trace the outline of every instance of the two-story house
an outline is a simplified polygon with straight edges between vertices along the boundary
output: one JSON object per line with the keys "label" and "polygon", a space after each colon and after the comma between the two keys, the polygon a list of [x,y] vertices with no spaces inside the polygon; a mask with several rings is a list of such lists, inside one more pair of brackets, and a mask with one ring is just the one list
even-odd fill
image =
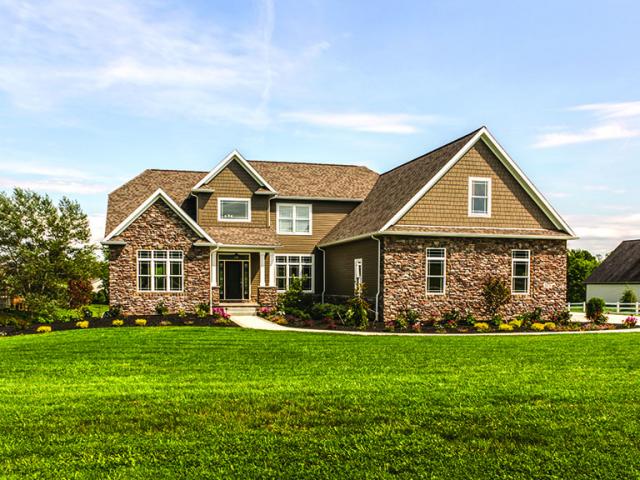
{"label": "two-story house", "polygon": [[109,195],[105,243],[109,248],[111,304],[120,304],[126,314],[149,314],[162,301],[172,312],[181,309],[192,311],[199,302],[214,305],[274,305],[279,292],[286,290],[293,277],[303,278],[304,288],[321,300],[350,297],[359,284],[365,284],[365,293],[375,307],[377,318],[392,317],[408,307],[427,315],[438,315],[453,308],[482,311],[482,287],[489,277],[500,276],[510,283],[513,295],[507,314],[515,314],[538,306],[547,311],[563,308],[566,289],[566,241],[575,234],[484,127],[380,175],[363,166],[282,162],[249,161],[234,151],[209,172],[148,169]]}

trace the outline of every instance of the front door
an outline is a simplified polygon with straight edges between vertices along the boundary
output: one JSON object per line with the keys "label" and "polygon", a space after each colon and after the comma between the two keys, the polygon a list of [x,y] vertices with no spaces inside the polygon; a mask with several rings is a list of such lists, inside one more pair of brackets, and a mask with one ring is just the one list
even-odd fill
{"label": "front door", "polygon": [[243,283],[242,279],[243,271],[243,261],[225,261],[224,276],[224,294],[225,300],[243,300]]}

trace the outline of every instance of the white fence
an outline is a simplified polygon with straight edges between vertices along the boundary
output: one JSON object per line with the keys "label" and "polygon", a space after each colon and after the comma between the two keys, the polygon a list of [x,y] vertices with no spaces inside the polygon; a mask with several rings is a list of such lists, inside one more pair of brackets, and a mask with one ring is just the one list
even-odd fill
{"label": "white fence", "polygon": [[[617,302],[613,303],[605,303],[605,312],[608,313],[631,314],[639,315],[640,311],[640,302],[632,303],[628,303]],[[586,302],[580,302],[578,303],[567,303],[567,307],[570,311],[577,312],[586,312]]]}

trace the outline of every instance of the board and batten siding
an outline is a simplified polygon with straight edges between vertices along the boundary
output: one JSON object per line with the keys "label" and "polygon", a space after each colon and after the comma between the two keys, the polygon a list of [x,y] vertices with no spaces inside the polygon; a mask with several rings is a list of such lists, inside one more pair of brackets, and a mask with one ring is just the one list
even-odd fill
{"label": "board and batten siding", "polygon": [[281,200],[275,199],[271,201],[271,227],[277,232],[277,204],[312,204],[312,235],[278,235],[277,237],[282,246],[278,248],[277,252],[290,253],[310,254],[313,253],[317,245],[327,234],[332,229],[360,203],[355,201],[350,202],[344,201],[309,201]]}
{"label": "board and batten siding", "polygon": [[[260,186],[238,162],[234,160],[222,170],[208,183],[201,188],[213,189],[215,193],[198,193],[198,223],[204,227],[224,226],[243,227],[267,227],[267,219],[268,198],[264,195],[255,195],[254,193]],[[218,199],[226,197],[251,199],[251,222],[218,222]]]}
{"label": "board and batten siding", "polygon": [[354,260],[361,257],[363,261],[363,281],[365,285],[365,296],[372,299],[377,293],[378,265],[378,242],[372,239],[365,239],[357,241],[326,247],[326,295],[347,296],[352,296],[354,292]]}
{"label": "board and batten siding", "polygon": [[[397,226],[410,225],[474,227],[548,229],[556,229],[552,223],[484,142],[478,142],[397,222]],[[469,177],[487,177],[492,179],[491,217],[469,217],[468,211]]]}

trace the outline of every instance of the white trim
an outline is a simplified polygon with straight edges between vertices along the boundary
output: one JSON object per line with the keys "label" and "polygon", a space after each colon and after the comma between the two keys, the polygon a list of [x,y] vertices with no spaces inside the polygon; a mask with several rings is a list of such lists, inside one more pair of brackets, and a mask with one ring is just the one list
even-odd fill
{"label": "white trim", "polygon": [[277,199],[282,200],[307,201],[328,201],[351,202],[357,202],[361,203],[365,200],[362,198],[355,198],[319,197],[292,196],[282,196],[278,195]]}
{"label": "white trim", "polygon": [[[226,282],[226,262],[238,262],[242,264],[241,271],[241,294],[242,298],[238,299],[231,299],[223,298],[222,293],[220,296],[220,301],[233,301],[238,300],[242,301],[251,300],[252,281],[251,274],[252,269],[251,266],[251,257],[250,253],[232,252],[218,252],[221,253],[240,253],[244,256],[246,254],[246,258],[231,259],[227,260],[218,258],[218,270],[220,269],[220,265],[222,262],[222,272],[223,282]],[[244,282],[245,278],[244,267],[244,262],[248,263],[248,273],[249,277],[248,282],[248,294],[246,299],[244,295]],[[227,292],[226,286],[223,286],[224,298]],[[220,271],[218,271],[219,276]]]}
{"label": "white trim", "polygon": [[[468,177],[468,216],[471,217],[490,218],[492,213],[492,179],[489,177]],[[487,212],[484,213],[480,212],[474,212],[473,209],[473,183],[477,182],[483,182],[487,184]],[[480,198],[485,198],[483,197],[477,197]]]}
{"label": "white trim", "polygon": [[274,253],[270,252],[269,255],[269,287],[274,287],[276,286],[275,279],[275,257]]}
{"label": "white trim", "polygon": [[380,231],[385,231],[396,223],[430,190],[474,145],[480,138],[490,148],[534,201],[554,224],[558,228],[568,233],[571,237],[575,237],[575,233],[553,208],[539,191],[535,187],[513,160],[502,148],[490,133],[486,127],[482,127],[452,158],[426,185],[422,188],[382,227]]}
{"label": "white trim", "polygon": [[260,261],[259,264],[259,285],[260,287],[264,287],[266,286],[265,279],[265,271],[266,267],[265,258],[265,253],[266,252],[263,251],[259,252],[259,257]]}
{"label": "white trim", "polygon": [[[136,292],[144,294],[147,293],[166,293],[170,294],[177,293],[184,293],[185,289],[185,253],[183,250],[173,249],[141,248],[136,249]],[[162,290],[156,290],[155,285],[155,267],[156,263],[165,263],[166,274],[163,276],[166,280],[166,289]],[[140,290],[140,273],[139,271],[140,261],[147,261],[150,263],[149,268],[149,275],[144,275],[150,279],[150,290]],[[171,290],[171,277],[179,277],[171,274],[171,262],[179,261],[181,265],[181,290]],[[138,254],[142,251],[150,252],[150,258],[140,258]],[[162,258],[156,259],[154,252],[161,252],[166,252],[166,257]],[[171,258],[171,252],[181,252],[181,259]]]}
{"label": "white trim", "polygon": [[105,242],[116,236],[121,234],[125,230],[143,213],[159,199],[161,199],[197,233],[205,239],[211,244],[216,246],[216,242],[181,208],[176,204],[166,192],[160,188],[151,195],[108,235],[104,239]]}
{"label": "white trim", "polygon": [[[510,289],[512,295],[529,295],[531,290],[531,249],[511,249],[511,284]],[[527,292],[515,292],[513,288],[515,277],[514,275],[515,271],[515,262],[527,262]],[[513,258],[513,252],[520,251],[527,252],[528,256],[526,259],[522,258]],[[517,277],[518,278],[526,278],[524,277]]]}
{"label": "white trim", "polygon": [[229,164],[233,161],[236,160],[258,183],[274,193],[277,193],[271,186],[248,162],[237,150],[233,150],[212,170],[195,185],[191,190],[198,190],[204,185],[208,183]]}
{"label": "white trim", "polygon": [[211,250],[210,255],[210,261],[211,265],[210,272],[211,270],[210,286],[211,288],[218,287],[218,271],[217,250]]}
{"label": "white trim", "polygon": [[[287,260],[285,265],[287,266],[286,277],[286,285],[288,289],[289,279],[289,266],[290,264],[288,260],[289,256],[307,257],[311,257],[311,263],[304,264],[300,262],[294,265],[300,265],[300,275],[302,272],[302,265],[311,265],[311,288],[308,290],[302,290],[306,293],[315,293],[315,254],[288,253],[284,253],[278,252],[274,254],[274,268],[278,265],[276,262],[275,257],[280,256],[285,256]],[[274,280],[277,280],[275,269],[274,271]],[[281,290],[277,289],[277,293],[278,292],[283,292],[287,290]],[[277,288],[277,282],[274,281],[274,285]]]}
{"label": "white trim", "polygon": [[[237,223],[251,223],[251,198],[245,197],[246,198],[232,197],[218,197],[217,202],[217,218],[218,222]],[[222,217],[222,202],[226,201],[239,202],[247,202],[247,218],[237,219],[230,219]]]}
{"label": "white trim", "polygon": [[[447,279],[447,249],[443,247],[426,247],[425,252],[425,292],[427,296],[441,296],[446,295]],[[429,274],[429,269],[428,267],[430,258],[434,260],[443,260],[443,287],[442,292],[430,292],[428,284]],[[443,250],[445,256],[441,257],[429,257],[429,252],[430,248],[432,250]],[[441,276],[433,276],[438,278]]]}
{"label": "white trim", "polygon": [[[305,203],[301,204],[297,203],[276,202],[276,233],[279,235],[310,236],[313,234],[313,205],[310,203]],[[296,210],[299,207],[309,207],[309,232],[295,232],[295,226],[297,217]],[[292,224],[293,232],[282,232],[280,229],[280,206],[291,206],[293,210],[292,220]]]}
{"label": "white trim", "polygon": [[[358,292],[358,288],[363,282],[364,273],[363,266],[363,258],[354,258],[354,292]],[[360,268],[360,273],[358,277],[358,265]]]}
{"label": "white trim", "polygon": [[227,253],[238,250],[242,250],[242,253],[253,252],[258,252],[262,250],[275,250],[279,246],[271,245],[253,245],[231,244],[218,244],[221,252]]}

